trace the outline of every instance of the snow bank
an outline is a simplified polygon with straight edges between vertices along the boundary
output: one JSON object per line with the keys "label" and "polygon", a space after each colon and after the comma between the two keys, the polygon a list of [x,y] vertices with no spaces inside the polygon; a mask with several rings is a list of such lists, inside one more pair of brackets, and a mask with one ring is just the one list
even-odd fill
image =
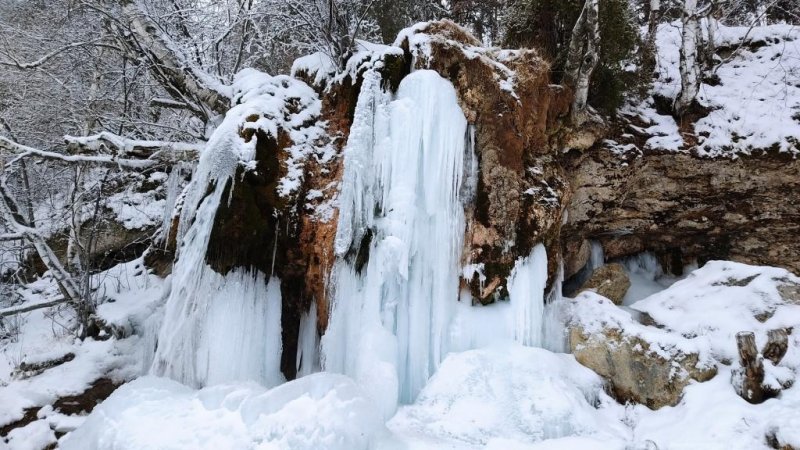
{"label": "snow bank", "polygon": [[269,390],[253,384],[215,386],[196,391],[171,380],[153,377],[143,377],[122,387],[97,408],[77,430],[63,438],[60,445],[63,450],[102,450],[112,448],[119,450],[169,449],[231,449],[352,450],[369,449],[372,442],[384,432],[381,419],[353,382],[345,376],[319,373],[290,382]]}
{"label": "snow bank", "polygon": [[669,333],[687,337],[703,345],[719,360],[730,361],[738,358],[734,335],[740,331],[754,331],[759,349],[766,341],[767,330],[800,326],[800,305],[787,303],[778,290],[779,285],[787,283],[800,283],[800,279],[784,269],[749,265],[726,261],[711,261],[682,280],[677,281],[669,288],[631,305],[633,309],[647,313]]}
{"label": "snow bank", "polygon": [[[609,400],[602,390],[602,380],[596,374],[577,363],[571,355],[557,354],[541,349],[510,345],[503,345],[449,355],[412,405],[402,407],[387,425],[402,440],[407,440],[410,448],[513,448],[524,448],[536,442],[580,435],[590,442],[596,439],[606,441],[607,448],[624,449],[621,439],[626,435],[624,427],[615,420],[622,408]],[[569,448],[582,440],[568,440],[545,448]]]}

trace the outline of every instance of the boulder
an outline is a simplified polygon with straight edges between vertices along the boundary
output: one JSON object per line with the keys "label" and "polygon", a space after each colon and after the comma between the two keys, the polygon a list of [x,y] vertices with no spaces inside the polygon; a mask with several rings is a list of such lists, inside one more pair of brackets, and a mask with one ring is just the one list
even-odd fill
{"label": "boulder", "polygon": [[610,263],[595,269],[589,279],[584,283],[579,292],[590,290],[595,292],[600,295],[609,299],[616,305],[620,305],[631,284],[628,276],[623,266],[617,263]]}
{"label": "boulder", "polygon": [[688,339],[672,334],[660,329],[638,323],[629,314],[593,292],[584,292],[573,301],[573,318],[568,325],[569,331],[569,347],[578,362],[596,372],[606,380],[609,393],[620,402],[634,402],[656,409],[666,406],[674,406],[679,402],[684,388],[694,380],[702,382],[713,378],[717,372],[716,366],[711,359]]}

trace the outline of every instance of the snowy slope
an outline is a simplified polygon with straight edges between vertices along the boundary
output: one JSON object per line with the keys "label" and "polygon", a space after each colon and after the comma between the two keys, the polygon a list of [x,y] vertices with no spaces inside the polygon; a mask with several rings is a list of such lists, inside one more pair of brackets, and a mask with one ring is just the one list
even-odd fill
{"label": "snowy slope", "polygon": [[[749,29],[745,27],[728,27],[720,25],[717,32],[718,66],[715,72],[719,82],[707,81],[701,85],[697,100],[703,106],[709,109],[709,114],[690,126],[692,141],[697,140],[696,150],[699,155],[709,157],[732,157],[750,154],[758,150],[773,150],[795,154],[800,153],[800,27],[789,25],[774,25]],[[680,92],[679,52],[681,39],[680,21],[659,26],[657,38],[657,68],[651,95],[660,96],[671,103]],[[688,150],[688,145],[673,117],[657,113],[652,98],[642,103],[623,108],[623,114],[640,117],[647,125],[641,129],[648,137],[646,149],[675,151]]]}

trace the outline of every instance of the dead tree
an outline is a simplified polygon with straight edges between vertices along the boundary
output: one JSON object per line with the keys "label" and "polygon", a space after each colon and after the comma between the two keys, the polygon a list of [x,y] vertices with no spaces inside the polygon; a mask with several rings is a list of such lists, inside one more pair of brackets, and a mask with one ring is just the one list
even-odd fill
{"label": "dead tree", "polygon": [[788,349],[788,337],[786,329],[778,329],[768,331],[768,340],[760,354],[757,350],[754,333],[747,331],[737,333],[736,338],[741,367],[734,372],[734,384],[739,395],[747,401],[754,404],[758,404],[778,395],[779,390],[774,387],[765,385],[765,376],[764,359],[769,360],[774,365],[779,364]]}

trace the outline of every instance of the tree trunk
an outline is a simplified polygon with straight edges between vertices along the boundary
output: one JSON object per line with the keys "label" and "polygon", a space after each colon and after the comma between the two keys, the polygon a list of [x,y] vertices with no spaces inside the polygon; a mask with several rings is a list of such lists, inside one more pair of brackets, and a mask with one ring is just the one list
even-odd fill
{"label": "tree trunk", "polygon": [[753,332],[739,332],[736,336],[737,344],[741,367],[741,384],[739,387],[739,395],[749,402],[755,404],[761,403],[765,400],[762,384],[764,380],[764,372],[763,361],[756,348],[755,337]]}
{"label": "tree trunk", "polygon": [[599,0],[586,0],[585,4],[572,32],[565,68],[564,83],[574,89],[574,98],[572,108],[572,116],[573,120],[586,108],[591,77],[599,59],[596,46],[599,41]]}
{"label": "tree trunk", "polygon": [[679,116],[683,116],[687,111],[699,92],[700,78],[700,69],[697,59],[697,52],[699,32],[699,24],[697,12],[697,0],[685,0],[682,21],[682,42],[680,50],[680,63],[681,89],[680,93],[675,101],[674,107],[675,113]]}
{"label": "tree trunk", "polygon": [[656,39],[661,16],[661,5],[660,0],[650,0],[648,18],[648,29],[647,38],[645,42],[644,49],[642,69],[642,76],[648,80],[652,77],[656,67],[657,48]]}
{"label": "tree trunk", "polygon": [[768,331],[768,340],[762,351],[763,356],[775,365],[779,363],[785,355],[788,349],[788,335],[786,329],[777,329]]}

